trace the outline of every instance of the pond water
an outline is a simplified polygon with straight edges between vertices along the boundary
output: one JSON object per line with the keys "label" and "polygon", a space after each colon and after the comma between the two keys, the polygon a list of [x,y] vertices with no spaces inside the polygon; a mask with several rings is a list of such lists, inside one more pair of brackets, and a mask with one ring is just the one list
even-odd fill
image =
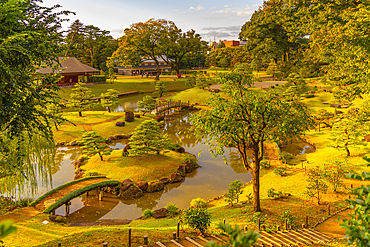
{"label": "pond water", "polygon": [[[185,148],[186,151],[197,156],[199,151],[202,150],[201,156],[197,157],[198,163],[201,167],[186,176],[185,181],[181,183],[167,184],[164,190],[156,193],[145,193],[143,197],[133,200],[120,200],[116,198],[104,197],[103,201],[99,201],[97,193],[91,192],[88,196],[84,195],[71,200],[70,214],[69,221],[80,220],[126,219],[131,220],[140,217],[145,209],[156,209],[164,207],[170,203],[176,204],[180,208],[185,208],[189,206],[192,199],[200,197],[207,200],[226,193],[230,182],[236,180],[240,180],[244,183],[248,182],[252,179],[250,173],[246,172],[235,149],[227,150],[224,151],[230,165],[226,165],[221,157],[213,158],[206,145],[199,143],[189,134],[190,124],[186,114],[175,114],[170,116],[164,127],[163,132],[168,134],[174,143],[178,143]],[[81,155],[81,151],[78,147],[74,148],[57,148],[56,165],[52,170],[52,188],[73,180],[74,174],[73,162]],[[122,111],[129,109],[133,110],[137,109],[137,101],[142,99],[143,95],[136,95],[121,99],[121,104],[114,109],[114,111]],[[49,186],[40,186],[34,198],[36,198],[51,189]],[[121,149],[125,146],[125,141],[110,144],[112,147]],[[56,214],[65,215],[65,208],[63,206],[56,210]]]}

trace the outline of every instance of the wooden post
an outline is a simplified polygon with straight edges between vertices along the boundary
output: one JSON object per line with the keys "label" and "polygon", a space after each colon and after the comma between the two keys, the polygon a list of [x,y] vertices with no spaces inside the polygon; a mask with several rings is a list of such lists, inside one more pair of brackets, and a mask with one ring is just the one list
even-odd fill
{"label": "wooden post", "polygon": [[330,203],[328,206],[328,215],[330,215]]}
{"label": "wooden post", "polygon": [[223,219],[223,224],[226,224],[226,219]]}
{"label": "wooden post", "polygon": [[176,240],[177,236],[176,237],[176,232],[171,233],[173,234],[173,240]]}
{"label": "wooden post", "polygon": [[69,217],[70,209],[71,202],[69,201],[65,203],[65,214],[66,218],[68,215]]}
{"label": "wooden post", "polygon": [[244,226],[244,232],[246,233],[248,231],[248,227],[246,226]]}
{"label": "wooden post", "polygon": [[190,106],[190,101],[188,101],[188,109]]}
{"label": "wooden post", "polygon": [[148,246],[148,237],[146,234],[144,237],[144,246]]}
{"label": "wooden post", "polygon": [[61,247],[62,246],[61,242],[58,242],[58,247]]}
{"label": "wooden post", "polygon": [[129,232],[128,241],[128,246],[131,247],[131,228],[129,228]]}
{"label": "wooden post", "polygon": [[177,240],[181,239],[180,238],[180,222],[177,222]]}
{"label": "wooden post", "polygon": [[305,221],[305,225],[307,229],[309,228],[308,221],[308,216],[306,216]]}
{"label": "wooden post", "polygon": [[306,166],[304,167],[305,171],[305,175],[306,173]]}
{"label": "wooden post", "polygon": [[258,223],[257,221],[258,225],[258,229],[260,232],[261,228],[260,223],[260,218],[258,218]]}
{"label": "wooden post", "polygon": [[104,242],[103,245],[103,247],[108,247],[108,243],[106,242]]}
{"label": "wooden post", "polygon": [[288,230],[288,220],[289,219],[285,218],[285,230]]}
{"label": "wooden post", "polygon": [[103,191],[99,191],[99,201],[102,201],[103,199]]}
{"label": "wooden post", "polygon": [[54,209],[51,213],[51,215],[55,215],[55,211]]}

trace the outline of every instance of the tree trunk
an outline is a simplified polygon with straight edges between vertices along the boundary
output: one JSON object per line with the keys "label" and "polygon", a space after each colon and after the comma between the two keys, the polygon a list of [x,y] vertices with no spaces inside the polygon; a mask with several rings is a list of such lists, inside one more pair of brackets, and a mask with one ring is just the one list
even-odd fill
{"label": "tree trunk", "polygon": [[111,111],[109,105],[108,107],[108,111],[110,114]]}
{"label": "tree trunk", "polygon": [[347,157],[350,157],[350,152],[347,146],[345,146],[345,149],[347,153]]}
{"label": "tree trunk", "polygon": [[58,132],[58,130],[57,123],[54,121],[55,127]]}
{"label": "tree trunk", "polygon": [[155,65],[157,65],[157,74],[156,75],[155,80],[159,80],[160,72],[160,70],[159,63]]}
{"label": "tree trunk", "polygon": [[180,74],[179,68],[179,64],[177,62],[176,65],[175,69],[177,74]]}
{"label": "tree trunk", "polygon": [[262,212],[260,204],[260,183],[259,170],[258,168],[257,172],[255,168],[253,172],[252,171],[253,187],[253,211],[256,212]]}
{"label": "tree trunk", "polygon": [[101,161],[103,161],[103,157],[99,151],[98,155],[99,154]]}
{"label": "tree trunk", "polygon": [[82,113],[83,112],[79,111],[79,117],[82,117]]}

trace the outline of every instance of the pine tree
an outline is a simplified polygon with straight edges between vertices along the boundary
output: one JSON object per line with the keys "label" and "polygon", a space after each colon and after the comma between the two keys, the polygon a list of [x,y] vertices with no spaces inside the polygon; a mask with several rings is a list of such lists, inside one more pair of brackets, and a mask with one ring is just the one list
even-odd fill
{"label": "pine tree", "polygon": [[146,120],[139,125],[135,130],[135,131],[129,140],[130,142],[129,156],[140,156],[144,154],[150,154],[155,153],[159,155],[161,151],[168,148],[170,144],[170,140],[167,134],[163,135],[161,133],[160,127],[158,126],[158,122],[154,120]]}
{"label": "pine tree", "polygon": [[89,131],[84,133],[82,137],[84,139],[78,143],[84,144],[82,148],[84,153],[88,155],[92,155],[99,154],[101,161],[103,161],[103,155],[109,155],[112,151],[106,143],[104,138],[102,138],[99,134],[94,131]]}
{"label": "pine tree", "polygon": [[167,92],[166,86],[165,85],[163,81],[156,81],[155,85],[155,89],[158,93],[160,98],[161,97],[162,97],[165,92]]}
{"label": "pine tree", "polygon": [[58,131],[58,125],[59,125],[66,120],[62,118],[63,110],[62,112],[61,106],[59,103],[53,102],[55,103],[50,103],[46,105],[45,114],[49,115],[53,120],[56,130]]}
{"label": "pine tree", "polygon": [[78,108],[79,116],[82,117],[82,111],[86,110],[93,107],[94,106],[96,102],[95,100],[90,100],[92,99],[94,95],[92,93],[91,89],[87,88],[82,82],[78,82],[72,90],[75,92],[70,94],[70,99],[69,106]]}
{"label": "pine tree", "polygon": [[120,92],[114,89],[108,89],[106,93],[102,93],[101,96],[101,103],[102,107],[106,107],[108,108],[108,112],[112,112],[111,111],[110,107],[114,106],[118,101],[118,96],[116,95]]}
{"label": "pine tree", "polygon": [[140,108],[144,108],[143,112],[143,116],[146,114],[144,113],[150,112],[155,109],[155,99],[148,95],[143,97],[143,100],[138,102],[138,107]]}

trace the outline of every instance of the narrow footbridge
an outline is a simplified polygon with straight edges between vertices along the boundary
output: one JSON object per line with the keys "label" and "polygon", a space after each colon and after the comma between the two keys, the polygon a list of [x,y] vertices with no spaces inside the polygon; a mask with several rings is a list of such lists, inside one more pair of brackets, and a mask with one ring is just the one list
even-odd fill
{"label": "narrow footbridge", "polygon": [[46,193],[33,202],[31,205],[37,209],[46,213],[52,212],[64,204],[68,205],[71,200],[89,191],[93,190],[97,188],[114,186],[119,185],[120,182],[116,180],[111,180],[107,178],[103,177],[89,177],[77,180],[62,185]]}
{"label": "narrow footbridge", "polygon": [[164,112],[169,110],[173,108],[189,107],[190,105],[190,103],[189,102],[173,101],[169,100],[171,101],[160,101],[159,103],[155,104],[155,108],[152,112],[153,114],[158,113]]}

